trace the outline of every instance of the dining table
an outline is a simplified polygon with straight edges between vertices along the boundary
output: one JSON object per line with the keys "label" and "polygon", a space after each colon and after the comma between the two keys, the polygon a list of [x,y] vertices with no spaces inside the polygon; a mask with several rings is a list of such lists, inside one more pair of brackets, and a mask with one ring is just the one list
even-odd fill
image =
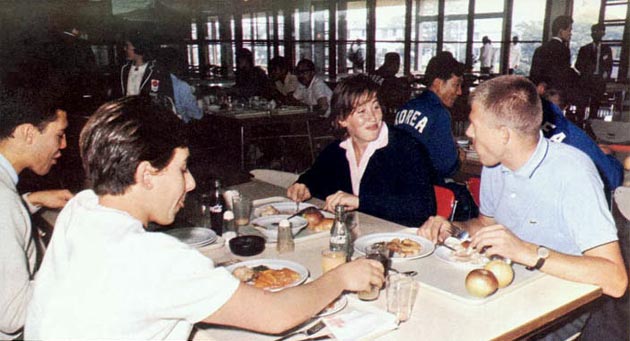
{"label": "dining table", "polygon": [[[512,284],[485,298],[474,298],[465,291],[465,277],[471,269],[444,261],[435,249],[424,257],[393,262],[391,267],[401,271],[413,270],[419,273],[414,278],[420,284],[412,314],[408,320],[399,324],[397,328],[380,335],[374,335],[369,339],[384,340],[503,340],[524,339],[541,331],[578,310],[602,295],[602,290],[597,286],[569,281],[537,271],[529,271],[519,264],[514,264],[515,278]],[[210,258],[218,265],[255,259],[287,260],[300,264],[308,269],[310,280],[314,280],[322,275],[321,262],[321,251],[329,247],[329,233],[325,231],[302,236],[296,235],[294,252],[277,253],[275,243],[267,243],[264,251],[256,256],[244,257],[233,254],[227,245],[210,245],[199,248],[200,252]],[[234,328],[198,323],[196,327],[195,340],[275,340],[281,336],[264,334]],[[414,237],[416,229],[403,226],[360,212],[355,212],[356,225],[351,233],[356,239],[378,233],[403,233]],[[253,180],[230,188],[252,199],[255,206],[275,201],[290,201],[285,197],[287,189],[257,180]],[[346,293],[348,305],[335,314],[342,314],[355,310],[386,311],[386,297],[384,289],[377,300],[369,302],[358,300],[356,293]],[[241,227],[240,234],[254,234],[258,231],[250,225]],[[304,329],[312,325],[317,318],[313,318],[293,330]],[[321,207],[324,201],[312,199],[307,202]],[[327,327],[314,336],[331,333]],[[307,337],[296,336],[288,340],[300,340]]]}
{"label": "dining table", "polygon": [[[312,124],[325,119],[313,112],[306,106],[283,106],[271,109],[267,107],[234,107],[230,109],[217,107],[208,112],[215,126],[224,131],[229,131],[237,129],[241,169],[246,170],[248,146],[251,142],[260,140],[303,139],[308,144],[310,161],[314,161],[315,155],[313,143]],[[271,130],[271,133],[257,133],[257,130]]]}

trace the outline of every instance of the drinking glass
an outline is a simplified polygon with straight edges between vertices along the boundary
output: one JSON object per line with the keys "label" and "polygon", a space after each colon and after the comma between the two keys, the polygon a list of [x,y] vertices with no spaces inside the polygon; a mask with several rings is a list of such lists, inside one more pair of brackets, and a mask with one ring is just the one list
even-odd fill
{"label": "drinking glass", "polygon": [[387,310],[396,316],[399,322],[405,322],[411,315],[419,287],[419,283],[414,280],[411,275],[399,274],[392,274],[388,276],[386,289],[387,301]]}
{"label": "drinking glass", "polygon": [[251,200],[243,195],[237,196],[232,196],[232,205],[233,211],[235,218],[235,222],[237,226],[243,226],[248,224],[249,222],[252,204]]}
{"label": "drinking glass", "polygon": [[[366,258],[375,260],[379,261],[383,265],[384,271],[384,276],[388,275],[390,264],[390,259],[386,247],[378,245],[372,245],[366,249]],[[371,286],[370,290],[362,291],[358,292],[358,298],[365,301],[369,301],[377,299],[381,288],[376,286]]]}
{"label": "drinking glass", "polygon": [[340,265],[346,263],[346,253],[343,251],[335,251],[326,249],[321,251],[322,261],[322,272],[324,273],[329,271],[335,268]]}

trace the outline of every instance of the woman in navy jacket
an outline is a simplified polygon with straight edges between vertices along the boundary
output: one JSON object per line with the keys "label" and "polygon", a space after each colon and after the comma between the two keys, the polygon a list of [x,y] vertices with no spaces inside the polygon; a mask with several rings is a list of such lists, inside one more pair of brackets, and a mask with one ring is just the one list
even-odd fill
{"label": "woman in navy jacket", "polygon": [[308,200],[312,195],[326,201],[324,209],[332,211],[337,204],[345,205],[348,210],[356,210],[404,225],[417,227],[437,211],[431,177],[431,162],[425,149],[406,133],[394,127],[390,127],[382,121],[382,113],[377,97],[378,85],[370,80],[367,76],[361,74],[344,79],[335,89],[331,102],[331,109],[337,125],[346,130],[346,138],[334,142],[323,150],[315,162],[287,191],[287,196],[293,200],[299,201]]}

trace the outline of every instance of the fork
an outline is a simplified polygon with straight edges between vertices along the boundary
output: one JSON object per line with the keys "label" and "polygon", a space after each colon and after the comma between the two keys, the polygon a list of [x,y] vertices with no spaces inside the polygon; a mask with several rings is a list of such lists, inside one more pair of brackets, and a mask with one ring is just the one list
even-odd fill
{"label": "fork", "polygon": [[318,332],[325,327],[325,323],[321,320],[315,324],[307,329],[305,330],[290,333],[278,339],[274,340],[275,341],[280,341],[285,340],[296,335],[300,335],[301,334],[306,336],[310,336]]}

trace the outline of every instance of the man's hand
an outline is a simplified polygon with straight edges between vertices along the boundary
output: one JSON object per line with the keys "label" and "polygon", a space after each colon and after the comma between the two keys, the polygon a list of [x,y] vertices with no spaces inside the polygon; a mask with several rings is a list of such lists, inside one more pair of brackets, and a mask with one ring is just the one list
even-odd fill
{"label": "man's hand", "polygon": [[452,223],[443,217],[435,215],[435,216],[429,217],[417,231],[417,235],[421,236],[435,243],[443,241],[451,235]]}
{"label": "man's hand", "polygon": [[505,258],[509,258],[515,262],[526,265],[533,265],[536,261],[536,245],[526,242],[520,239],[513,233],[503,225],[496,224],[481,228],[471,239],[471,247],[475,248],[478,250],[484,250],[486,256],[490,257],[494,255],[498,255]]}
{"label": "man's hand", "polygon": [[306,185],[299,183],[294,183],[294,184],[290,186],[287,190],[287,197],[292,200],[295,201],[300,202],[305,201],[311,198],[311,194],[308,188]]}
{"label": "man's hand", "polygon": [[63,208],[68,201],[74,196],[70,191],[64,189],[62,190],[50,190],[33,192],[29,194],[26,198],[30,204],[54,209]]}
{"label": "man's hand", "polygon": [[361,258],[349,263],[346,263],[332,270],[331,273],[339,276],[342,282],[345,290],[354,291],[370,290],[370,284],[381,288],[385,280],[384,275],[384,270],[383,266],[380,262],[363,258]]}
{"label": "man's hand", "polygon": [[335,206],[340,205],[344,206],[350,210],[355,210],[359,208],[359,199],[357,196],[341,191],[337,191],[336,193],[332,194],[327,197],[325,202],[324,209],[334,213]]}

